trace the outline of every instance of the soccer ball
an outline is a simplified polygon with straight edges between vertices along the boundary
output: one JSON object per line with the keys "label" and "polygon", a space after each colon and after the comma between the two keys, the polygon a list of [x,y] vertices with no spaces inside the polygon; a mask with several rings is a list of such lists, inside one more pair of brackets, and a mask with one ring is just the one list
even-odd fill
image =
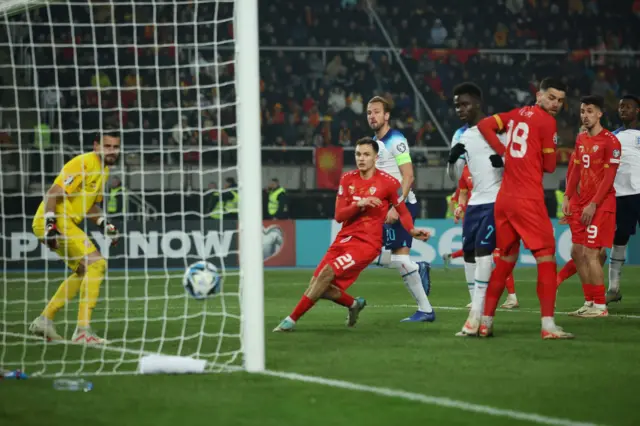
{"label": "soccer ball", "polygon": [[190,265],[186,270],[183,279],[183,285],[188,293],[194,298],[199,300],[204,299],[212,295],[219,293],[221,289],[222,279],[215,265],[205,261],[200,261]]}

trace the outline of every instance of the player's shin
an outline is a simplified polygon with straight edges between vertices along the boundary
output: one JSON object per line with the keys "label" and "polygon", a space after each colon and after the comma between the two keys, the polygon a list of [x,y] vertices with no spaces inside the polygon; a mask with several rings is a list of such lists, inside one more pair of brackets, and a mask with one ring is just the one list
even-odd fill
{"label": "player's shin", "polygon": [[590,282],[595,284],[593,287],[593,298],[594,306],[603,309],[606,307],[606,301],[604,279],[604,272],[600,260],[600,248],[589,248],[587,251],[587,256],[589,268]]}
{"label": "player's shin", "polygon": [[78,328],[88,328],[90,324],[92,312],[96,305],[99,296],[101,284],[104,278],[106,267],[106,261],[102,258],[90,264],[87,268],[81,287],[79,308],[78,315]]}
{"label": "player's shin", "polygon": [[83,280],[83,276],[76,273],[73,273],[62,283],[44,310],[41,315],[49,320],[53,320],[56,313],[65,305],[68,300],[70,300],[76,296],[81,286]]}
{"label": "player's shin", "polygon": [[330,286],[330,288],[323,294],[322,298],[325,299],[330,300],[342,306],[349,308],[354,307],[356,302],[355,298],[339,288],[335,286]]}
{"label": "player's shin", "polygon": [[417,302],[419,311],[428,313],[434,311],[425,292],[418,270],[419,268],[417,264],[411,260],[409,255],[391,255],[391,266],[397,269],[401,275],[404,283],[408,290]]}
{"label": "player's shin", "polygon": [[620,284],[621,274],[622,268],[625,262],[626,245],[616,245],[614,244],[611,251],[610,256],[609,275],[609,281],[608,292],[618,292],[620,288]]}
{"label": "player's shin", "polygon": [[465,277],[471,301],[473,299],[475,276],[476,265],[475,260],[472,255],[471,259],[467,256],[465,256],[465,260],[464,267]]}
{"label": "player's shin", "polygon": [[577,273],[577,268],[575,263],[573,259],[570,259],[557,274],[557,278],[556,287],[558,287],[565,281]]}
{"label": "player's shin", "polygon": [[476,263],[474,283],[474,292],[472,302],[471,315],[478,319],[480,319],[484,309],[485,299],[488,285],[492,272],[492,257],[490,254],[483,256],[475,256]]}
{"label": "player's shin", "polygon": [[553,321],[557,289],[557,266],[554,258],[549,259],[539,260],[537,266],[538,275],[537,286],[537,292],[540,303],[541,309],[542,324],[544,329],[549,329],[555,326]]}
{"label": "player's shin", "polygon": [[515,261],[511,262],[501,258],[496,261],[496,266],[491,275],[487,289],[483,317],[493,317],[497,308],[498,303],[505,288],[507,278],[512,272],[515,266]]}

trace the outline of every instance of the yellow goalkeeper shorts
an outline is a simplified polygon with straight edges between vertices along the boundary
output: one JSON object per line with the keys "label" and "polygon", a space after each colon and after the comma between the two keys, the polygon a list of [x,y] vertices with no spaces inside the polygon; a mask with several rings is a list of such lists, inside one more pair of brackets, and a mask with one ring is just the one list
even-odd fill
{"label": "yellow goalkeeper shorts", "polygon": [[[98,249],[96,247],[84,231],[79,228],[75,223],[70,220],[58,220],[58,230],[60,234],[58,237],[58,247],[55,251],[63,260],[71,270],[75,271],[84,258]],[[44,243],[45,226],[45,221],[44,217],[35,217],[32,224],[32,228],[35,235],[40,241]]]}

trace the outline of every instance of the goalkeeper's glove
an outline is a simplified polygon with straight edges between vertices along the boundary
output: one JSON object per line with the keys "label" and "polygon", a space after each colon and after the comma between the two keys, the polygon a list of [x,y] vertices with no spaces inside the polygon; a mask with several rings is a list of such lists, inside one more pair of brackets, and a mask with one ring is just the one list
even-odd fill
{"label": "goalkeeper's glove", "polygon": [[60,233],[57,228],[55,213],[46,213],[45,216],[45,226],[44,241],[47,246],[52,250],[56,250],[58,247],[58,237]]}
{"label": "goalkeeper's glove", "polygon": [[117,228],[113,224],[109,222],[103,217],[101,217],[96,222],[99,227],[103,227],[103,233],[111,239],[111,245],[114,246],[118,243],[119,239],[119,232]]}
{"label": "goalkeeper's glove", "polygon": [[452,147],[450,151],[450,155],[448,161],[450,164],[454,164],[458,160],[460,156],[464,155],[466,151],[466,148],[464,144],[460,143],[458,143]]}
{"label": "goalkeeper's glove", "polygon": [[504,162],[501,156],[497,154],[493,154],[495,155],[491,155],[489,158],[493,167],[496,168],[500,168],[504,167]]}

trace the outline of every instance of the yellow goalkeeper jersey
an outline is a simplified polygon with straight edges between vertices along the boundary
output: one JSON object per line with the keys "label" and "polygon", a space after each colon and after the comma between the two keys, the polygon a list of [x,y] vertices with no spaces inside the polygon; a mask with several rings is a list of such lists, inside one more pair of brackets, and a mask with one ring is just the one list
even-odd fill
{"label": "yellow goalkeeper jersey", "polygon": [[[63,188],[65,192],[64,201],[58,204],[56,210],[57,216],[78,224],[86,217],[87,212],[95,203],[103,201],[104,185],[108,180],[109,174],[109,168],[103,165],[100,157],[95,151],[76,156],[66,163],[53,183]],[[43,200],[36,213],[36,219],[44,216],[45,206]]]}

